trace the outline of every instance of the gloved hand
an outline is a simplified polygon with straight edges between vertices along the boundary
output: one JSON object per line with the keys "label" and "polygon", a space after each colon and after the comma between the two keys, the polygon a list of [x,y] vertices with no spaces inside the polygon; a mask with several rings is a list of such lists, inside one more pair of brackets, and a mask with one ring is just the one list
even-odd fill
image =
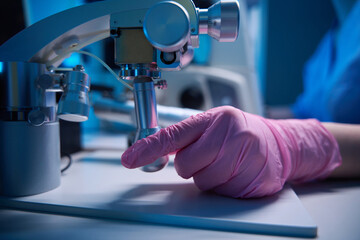
{"label": "gloved hand", "polygon": [[273,194],[281,190],[286,181],[292,181],[303,182],[326,177],[334,169],[342,163],[337,143],[333,136],[316,120],[272,120],[244,112],[232,107],[218,107],[191,117],[177,124],[165,128],[153,135],[138,141],[122,155],[122,164],[128,168],[135,168],[151,163],[159,157],[176,151],[175,164],[176,170],[180,176],[186,179],[192,177],[197,187],[203,190],[212,190],[219,194],[239,198],[260,197]]}

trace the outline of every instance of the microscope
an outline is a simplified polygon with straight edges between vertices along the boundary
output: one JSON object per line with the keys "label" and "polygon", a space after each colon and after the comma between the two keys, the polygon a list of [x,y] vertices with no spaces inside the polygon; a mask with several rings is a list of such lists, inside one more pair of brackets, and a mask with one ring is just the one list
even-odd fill
{"label": "microscope", "polygon": [[[199,34],[207,34],[221,42],[229,42],[237,39],[239,22],[239,3],[235,0],[221,0],[207,9],[197,9],[191,0],[176,0],[172,1],[154,0],[110,0],[83,5],[61,12],[44,19],[25,29],[0,46],[0,195],[16,197],[37,194],[51,190],[60,185],[60,147],[58,118],[69,121],[80,122],[88,120],[89,104],[90,79],[83,66],[79,65],[65,72],[59,72],[58,65],[73,52],[82,53],[81,49],[90,44],[109,37],[113,38],[115,43],[115,62],[120,68],[117,80],[128,80],[128,87],[132,89],[134,96],[137,130],[135,141],[146,137],[159,131],[155,92],[154,87],[165,88],[167,83],[161,79],[161,71],[178,71],[191,62],[193,55],[193,48],[199,47]],[[163,156],[153,163],[142,168],[143,171],[154,172],[164,167],[168,161],[168,156]],[[56,92],[63,92],[60,101],[56,102],[55,96]]]}

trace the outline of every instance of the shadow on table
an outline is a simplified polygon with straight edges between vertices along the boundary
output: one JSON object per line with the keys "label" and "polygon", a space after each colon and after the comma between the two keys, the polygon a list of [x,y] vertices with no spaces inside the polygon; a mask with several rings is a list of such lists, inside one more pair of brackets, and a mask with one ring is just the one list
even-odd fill
{"label": "shadow on table", "polygon": [[302,184],[295,184],[291,185],[297,195],[302,195],[322,193],[340,192],[344,189],[355,188],[359,188],[360,186],[360,179],[327,179],[327,180],[311,182]]}
{"label": "shadow on table", "polygon": [[125,208],[130,211],[155,212],[159,214],[184,215],[198,217],[222,217],[246,214],[252,211],[258,210],[274,202],[279,198],[279,194],[269,197],[257,199],[237,199],[221,196],[212,192],[200,192],[192,182],[187,184],[146,184],[138,186],[119,196],[117,200],[111,203],[110,202],[111,208]]}

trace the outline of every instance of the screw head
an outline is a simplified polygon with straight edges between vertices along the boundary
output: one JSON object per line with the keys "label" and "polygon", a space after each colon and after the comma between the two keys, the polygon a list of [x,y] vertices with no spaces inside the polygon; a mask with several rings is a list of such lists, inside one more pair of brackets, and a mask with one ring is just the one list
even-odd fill
{"label": "screw head", "polygon": [[75,71],[79,71],[84,72],[85,70],[85,68],[81,65],[77,65],[72,69]]}
{"label": "screw head", "polygon": [[157,81],[154,85],[158,87],[158,89],[167,89],[167,81],[165,80],[161,80]]}

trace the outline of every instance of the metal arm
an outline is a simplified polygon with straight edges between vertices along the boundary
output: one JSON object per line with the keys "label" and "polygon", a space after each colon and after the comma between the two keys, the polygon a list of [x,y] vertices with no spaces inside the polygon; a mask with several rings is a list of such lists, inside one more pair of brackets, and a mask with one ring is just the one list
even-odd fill
{"label": "metal arm", "polygon": [[[46,63],[62,52],[73,49],[79,49],[96,41],[101,40],[110,36],[110,19],[112,15],[117,15],[116,21],[119,27],[128,28],[133,28],[142,27],[142,22],[145,14],[149,8],[163,0],[138,0],[134,1],[122,0],[110,0],[79,6],[59,13],[51,16],[31,26],[20,32],[0,47],[0,61],[16,61]],[[190,23],[190,27],[194,29],[193,36],[198,35],[198,25],[196,9],[191,0],[174,0],[186,9],[189,15]],[[196,43],[196,36],[193,42]],[[64,59],[59,59],[59,63]]]}

